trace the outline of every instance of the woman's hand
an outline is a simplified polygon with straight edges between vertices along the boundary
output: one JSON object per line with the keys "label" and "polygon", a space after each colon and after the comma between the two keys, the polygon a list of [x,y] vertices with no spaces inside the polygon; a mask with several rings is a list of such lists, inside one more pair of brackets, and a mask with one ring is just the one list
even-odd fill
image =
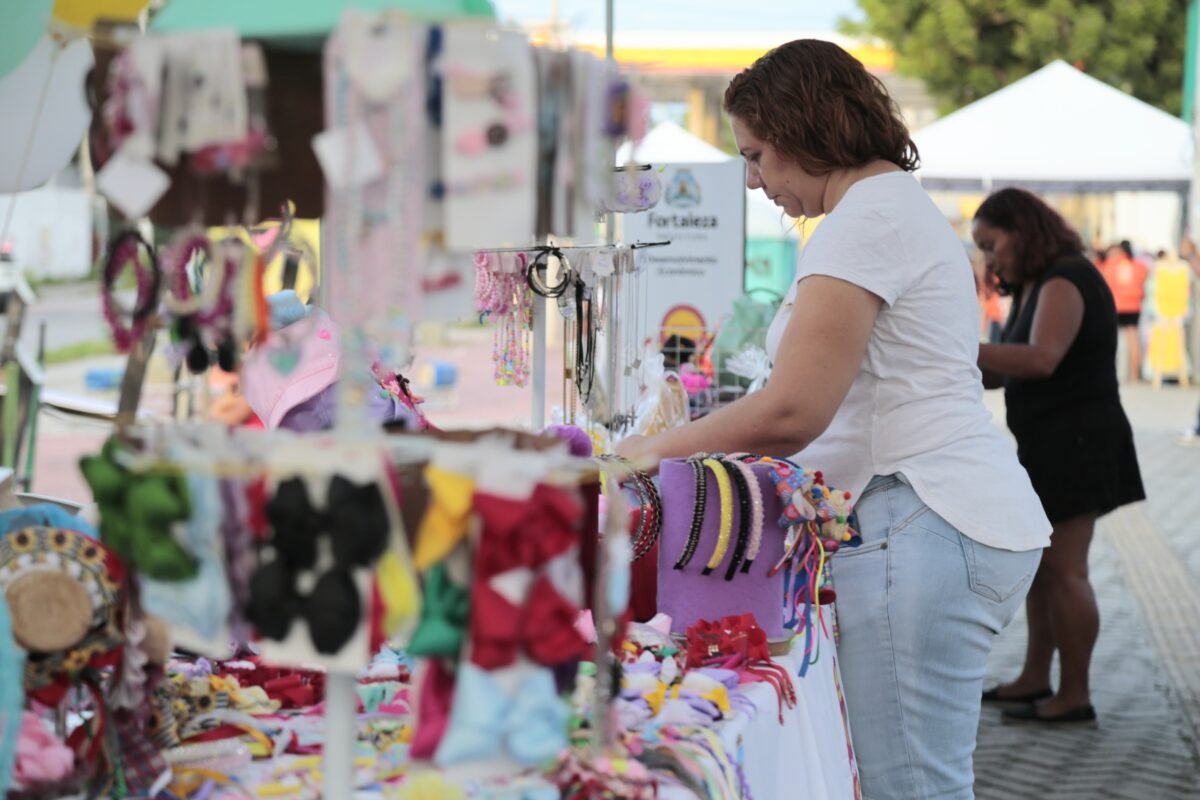
{"label": "woman's hand", "polygon": [[630,435],[618,442],[615,449],[616,454],[628,460],[641,469],[652,474],[657,472],[660,458],[653,448],[651,438],[640,435]]}

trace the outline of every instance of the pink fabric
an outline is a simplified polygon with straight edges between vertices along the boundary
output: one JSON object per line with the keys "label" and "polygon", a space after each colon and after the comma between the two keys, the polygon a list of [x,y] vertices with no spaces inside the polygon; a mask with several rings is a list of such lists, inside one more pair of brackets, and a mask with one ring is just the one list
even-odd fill
{"label": "pink fabric", "polygon": [[318,310],[307,317],[281,330],[273,333],[247,355],[242,368],[242,384],[246,399],[254,413],[270,429],[277,429],[288,412],[317,395],[336,381],[340,368],[340,349],[338,328],[325,312]]}
{"label": "pink fabric", "polygon": [[23,790],[40,785],[56,783],[68,777],[74,769],[74,754],[72,750],[56,738],[36,714],[26,711],[22,716],[12,776],[14,789]]}

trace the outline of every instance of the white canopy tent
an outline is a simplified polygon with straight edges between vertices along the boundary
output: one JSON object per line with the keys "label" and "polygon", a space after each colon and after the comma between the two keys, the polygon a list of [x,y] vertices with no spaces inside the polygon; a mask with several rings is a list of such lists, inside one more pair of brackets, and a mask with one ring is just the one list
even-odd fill
{"label": "white canopy tent", "polygon": [[1168,191],[1186,193],[1193,174],[1193,133],[1186,123],[1058,60],[914,133],[923,165],[917,174],[927,190],[986,191],[1010,184],[1044,192]]}

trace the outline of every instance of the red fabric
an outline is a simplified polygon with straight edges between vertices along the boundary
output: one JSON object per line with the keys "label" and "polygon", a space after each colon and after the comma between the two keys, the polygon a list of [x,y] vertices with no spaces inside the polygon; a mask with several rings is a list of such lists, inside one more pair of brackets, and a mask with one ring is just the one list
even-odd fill
{"label": "red fabric", "polygon": [[432,759],[448,726],[450,709],[455,685],[454,677],[439,659],[431,659],[422,678],[418,703],[416,725],[410,747],[410,756],[419,759]]}
{"label": "red fabric", "polygon": [[[631,589],[630,606],[634,621],[647,622],[657,614],[658,557],[660,542],[656,541],[649,551],[640,559],[633,561],[631,568]],[[639,523],[641,511],[635,508],[630,515],[630,532],[635,531]],[[647,514],[652,517],[650,509],[646,509]],[[655,524],[651,518],[650,525]]]}
{"label": "red fabric", "polygon": [[472,588],[469,630],[471,641],[471,661],[482,669],[491,670],[508,666],[515,662],[519,647],[521,611],[499,593],[486,584],[483,579],[478,579]]}
{"label": "red fabric", "polygon": [[577,630],[574,623],[580,610],[559,593],[548,578],[544,576],[535,580],[530,592],[522,625],[523,640],[528,654],[535,662],[548,666],[586,659],[590,653],[590,647]]}
{"label": "red fabric", "polygon": [[718,621],[700,620],[686,631],[686,667],[690,669],[718,662],[731,662],[738,665],[747,665],[762,661],[770,662],[769,643],[765,632],[758,625],[752,613],[738,616],[727,616]]}
{"label": "red fabric", "polygon": [[249,482],[246,486],[246,493],[248,508],[247,525],[255,540],[264,542],[269,539],[270,531],[270,524],[266,514],[266,506],[268,499],[267,487],[265,478]]}
{"label": "red fabric", "polygon": [[579,609],[564,597],[544,575],[534,580],[523,608],[518,608],[484,582],[476,582],[472,596],[472,613],[470,626],[472,663],[487,671],[512,665],[522,649],[533,661],[546,666],[553,666],[575,660],[581,660],[590,656],[590,648],[574,625]]}
{"label": "red fabric", "polygon": [[378,653],[388,639],[384,630],[384,621],[386,617],[386,608],[379,587],[378,578],[372,575],[370,590],[368,618],[369,622],[369,645],[371,653]]}
{"label": "red fabric", "polygon": [[241,686],[260,686],[272,700],[278,700],[285,709],[308,707],[322,701],[324,694],[325,673],[319,671],[272,667],[260,664],[253,669],[229,669],[217,662],[214,666],[214,673],[222,677],[227,676],[236,678]]}
{"label": "red fabric", "polygon": [[600,484],[597,482],[584,485],[581,489],[584,508],[580,539],[580,550],[579,559],[584,581],[584,605],[588,608],[594,607],[595,581],[599,539],[599,516]]}
{"label": "red fabric", "polygon": [[474,506],[483,521],[484,526],[474,565],[475,573],[485,579],[518,567],[537,567],[578,543],[578,525],[582,508],[576,495],[568,490],[539,485],[528,500],[514,500],[481,493],[475,496]]}

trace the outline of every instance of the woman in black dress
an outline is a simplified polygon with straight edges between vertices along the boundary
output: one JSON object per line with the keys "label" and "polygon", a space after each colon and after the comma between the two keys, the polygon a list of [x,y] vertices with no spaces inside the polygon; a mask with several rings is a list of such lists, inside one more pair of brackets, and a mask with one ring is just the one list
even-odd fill
{"label": "woman in black dress", "polygon": [[[1018,454],[1055,529],[1027,598],[1029,638],[1023,671],[1014,681],[985,692],[983,700],[1009,703],[1007,718],[1050,723],[1094,721],[1087,675],[1099,627],[1098,608],[1088,578],[1088,552],[1096,519],[1122,505],[1145,499],[1131,428],[1120,401],[1116,371],[1117,319],[1114,300],[1101,274],[1085,256],[1081,238],[1053,209],[1029,192],[1009,188],[993,193],[974,215],[973,236],[988,266],[1013,301],[1001,343],[980,345],[979,364],[988,388],[1005,388],[1008,426],[1018,442]],[[1057,693],[1050,689],[1050,669],[1055,649],[1060,655],[1061,680]]]}

